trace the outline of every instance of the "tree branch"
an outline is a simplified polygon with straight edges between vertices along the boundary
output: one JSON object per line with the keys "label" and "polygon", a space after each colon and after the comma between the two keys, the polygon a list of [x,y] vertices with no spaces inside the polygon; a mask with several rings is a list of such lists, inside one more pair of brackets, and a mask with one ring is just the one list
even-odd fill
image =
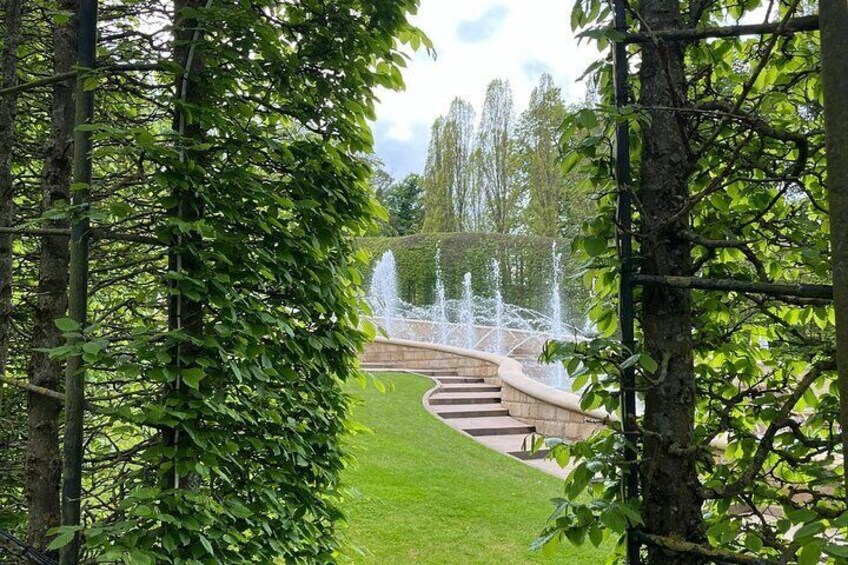
{"label": "tree branch", "polygon": [[749,466],[736,481],[719,488],[703,489],[703,496],[707,499],[715,499],[728,498],[740,494],[754,479],[761,469],[773,446],[775,437],[780,430],[786,427],[795,406],[814,382],[826,371],[835,369],[835,363],[831,360],[818,362],[810,369],[783,403],[779,411],[759,440],[758,446]]}
{"label": "tree branch", "polygon": [[686,554],[702,558],[706,558],[716,562],[737,565],[780,565],[775,561],[754,556],[728,552],[708,546],[685,541],[677,538],[660,536],[639,531],[637,535],[645,543],[682,554]]}

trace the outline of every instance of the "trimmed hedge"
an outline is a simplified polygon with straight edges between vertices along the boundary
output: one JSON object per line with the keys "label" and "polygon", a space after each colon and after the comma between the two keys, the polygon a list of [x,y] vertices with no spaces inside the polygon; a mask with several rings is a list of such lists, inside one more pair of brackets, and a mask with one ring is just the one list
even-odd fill
{"label": "trimmed hedge", "polygon": [[[441,249],[441,265],[448,298],[461,298],[464,273],[471,272],[473,289],[476,295],[493,296],[492,258],[500,260],[503,298],[506,302],[545,313],[548,313],[553,273],[552,239],[543,237],[482,233],[441,233],[389,238],[385,237],[362,238],[362,246],[371,253],[371,266],[388,250],[392,250],[397,263],[399,292],[404,301],[417,305],[432,304],[435,300],[435,257],[437,249]],[[570,241],[557,240],[557,252],[562,253],[562,296],[564,309],[568,307],[573,321],[582,324],[588,301],[588,294],[581,281],[570,276],[581,268],[570,254]],[[366,275],[366,285],[370,285],[371,270]]]}

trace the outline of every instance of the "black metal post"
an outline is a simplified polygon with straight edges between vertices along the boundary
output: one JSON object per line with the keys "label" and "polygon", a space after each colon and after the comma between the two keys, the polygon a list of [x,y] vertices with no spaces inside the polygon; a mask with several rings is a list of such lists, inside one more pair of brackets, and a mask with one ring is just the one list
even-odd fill
{"label": "black metal post", "polygon": [[[91,123],[94,113],[94,92],[85,88],[86,71],[94,69],[96,61],[97,0],[80,0],[79,20],[78,71],[76,88],[73,169],[73,186],[71,200],[74,216],[71,224],[69,283],[69,316],[78,323],[81,329],[87,324],[89,230],[89,223],[87,206],[92,175],[91,151],[92,147],[91,132],[79,126]],[[67,362],[65,382],[65,423],[62,494],[62,527],[78,527],[81,522],[84,398],[85,367],[80,355],[72,355]],[[60,565],[75,565],[79,564],[80,536],[78,531],[69,543],[60,550]]]}
{"label": "black metal post", "polygon": [[[623,347],[631,352],[635,350],[633,285],[632,280],[633,263],[632,240],[632,210],[630,144],[630,130],[628,121],[619,119],[616,127],[615,172],[618,190],[616,239],[620,262],[619,309],[619,322]],[[625,501],[634,501],[638,499],[638,485],[637,450],[638,434],[636,428],[636,396],[635,367],[629,367],[623,371],[621,383],[622,425],[626,443],[623,454],[625,463],[622,480],[622,490]],[[615,41],[613,54],[615,101],[616,109],[620,110],[629,103],[628,83],[629,67],[626,42]],[[640,565],[640,542],[632,530],[626,534],[627,564]],[[626,0],[614,0],[615,30],[623,36],[627,31]]]}

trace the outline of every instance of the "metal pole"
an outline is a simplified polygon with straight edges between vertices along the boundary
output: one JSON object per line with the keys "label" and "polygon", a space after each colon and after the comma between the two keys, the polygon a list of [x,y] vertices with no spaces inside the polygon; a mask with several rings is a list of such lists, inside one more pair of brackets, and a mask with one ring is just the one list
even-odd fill
{"label": "metal pole", "polygon": [[[616,127],[615,172],[618,190],[616,239],[620,262],[619,307],[619,322],[623,346],[629,353],[635,350],[633,285],[632,280],[632,212],[630,142],[630,130],[628,121],[619,120]],[[624,469],[622,477],[623,498],[629,502],[638,500],[638,488],[637,449],[638,435],[636,427],[635,367],[630,367],[622,371],[621,386],[622,426],[626,443],[624,450]],[[618,111],[629,103],[628,83],[629,67],[626,42],[616,40],[613,53],[615,104]],[[626,536],[627,564],[640,565],[640,544],[635,532],[629,529]],[[615,29],[622,36],[627,32],[626,9],[626,0],[614,0]]]}
{"label": "metal pole", "polygon": [[[92,176],[91,152],[92,148],[91,132],[79,126],[92,122],[94,112],[94,92],[84,88],[86,72],[94,68],[96,61],[97,0],[80,0],[79,21],[78,63],[79,70],[76,87],[73,174],[74,182],[71,201],[75,216],[72,221],[70,243],[69,296],[69,317],[85,328],[87,321],[89,230],[88,210],[87,204]],[[84,385],[85,369],[80,355],[71,355],[67,363],[65,381],[65,423],[62,494],[62,527],[78,527],[81,521],[84,397]],[[60,565],[75,565],[79,564],[80,536],[78,531],[69,543],[60,550]],[[73,340],[79,342],[81,337]]]}

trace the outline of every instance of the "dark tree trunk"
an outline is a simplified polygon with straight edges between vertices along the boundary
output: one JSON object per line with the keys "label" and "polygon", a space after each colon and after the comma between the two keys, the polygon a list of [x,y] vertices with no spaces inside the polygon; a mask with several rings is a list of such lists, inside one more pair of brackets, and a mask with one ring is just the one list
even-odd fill
{"label": "dark tree trunk", "polygon": [[[642,326],[647,350],[660,366],[646,386],[642,464],[640,470],[646,529],[650,534],[673,537],[692,542],[704,542],[700,491],[692,443],[695,407],[695,388],[692,331],[692,315],[689,290],[649,285],[644,290],[642,302]],[[645,275],[691,275],[691,244],[681,236],[688,226],[688,216],[679,214],[687,199],[688,189],[687,181],[691,166],[687,151],[686,128],[680,113],[652,110],[649,123],[642,126],[641,178],[638,191],[641,219],[640,237],[641,269]],[[640,74],[640,104],[648,108],[682,106],[687,95],[682,47],[677,42],[643,45]],[[654,31],[682,27],[678,0],[640,0],[639,8],[647,27]],[[669,565],[694,563],[691,557],[678,555],[658,547],[649,548],[649,563]]]}
{"label": "dark tree trunk", "polygon": [[[12,173],[12,157],[14,142],[14,129],[17,106],[17,97],[14,94],[0,98],[0,227],[10,227],[14,220],[14,193]],[[0,377],[5,376],[9,353],[9,337],[11,324],[12,304],[12,237],[8,234],[0,234]],[[14,86],[17,82],[17,51],[21,37],[22,0],[7,0],[4,13],[5,32],[0,73],[0,86],[5,87]]]}
{"label": "dark tree trunk", "polygon": [[[192,49],[192,45],[202,40],[201,28],[196,20],[184,17],[183,10],[203,8],[205,0],[176,0],[174,4],[175,16],[174,22],[175,36],[174,57],[175,63],[184,69],[185,74],[178,76],[175,89],[177,99],[189,104],[202,106],[204,97],[199,76],[204,67],[204,58],[200,49]],[[175,288],[170,298],[168,309],[169,329],[173,331],[182,330],[186,336],[201,338],[203,334],[203,301],[193,300]],[[199,254],[201,242],[197,233],[191,233],[186,235],[175,235],[169,245],[169,271],[178,272],[195,279],[199,279],[202,265]],[[173,188],[175,207],[167,211],[169,215],[185,222],[193,222],[203,217],[203,199],[197,194],[193,178],[186,178],[185,182]],[[204,138],[204,129],[195,121],[191,121],[181,110],[179,101],[175,115],[174,128],[186,138],[199,141]],[[196,345],[189,341],[184,341],[175,347],[173,354],[174,363],[180,372],[197,365],[193,362],[198,353]],[[179,477],[177,470],[178,465],[174,465],[166,478],[169,488],[191,487],[188,483],[196,481],[197,477]],[[180,458],[180,436],[177,428],[163,431],[163,442],[174,449],[175,457]],[[197,162],[203,157],[196,152],[183,150],[182,155],[186,162]],[[184,394],[180,379],[166,393],[179,398]],[[193,169],[195,176],[199,169]]]}
{"label": "dark tree trunk", "polygon": [[[42,551],[49,542],[48,530],[60,525],[61,456],[59,434],[61,403],[41,395],[30,393],[28,400],[28,435],[26,484],[29,542]],[[61,236],[42,236],[38,288],[32,337],[32,352],[28,369],[29,383],[52,390],[58,390],[63,377],[64,364],[36,350],[43,348],[53,348],[63,344],[63,337],[53,322],[66,314],[69,259],[68,237]],[[52,210],[58,203],[68,201],[70,194],[72,159],[72,139],[74,124],[74,79],[53,85],[51,133],[46,149],[42,185],[42,210]],[[69,23],[55,27],[53,35],[53,70],[56,74],[71,71],[76,61],[78,0],[60,0],[57,10],[74,14]],[[68,220],[60,219],[45,224],[50,228],[68,228]]]}
{"label": "dark tree trunk", "polygon": [[842,0],[820,0],[820,11],[822,58],[822,80],[824,89],[827,155],[827,183],[829,198],[834,293],[837,331],[837,362],[839,377],[843,455],[846,473],[844,477],[846,497],[848,494],[848,433],[843,432],[848,428],[848,5]]}

